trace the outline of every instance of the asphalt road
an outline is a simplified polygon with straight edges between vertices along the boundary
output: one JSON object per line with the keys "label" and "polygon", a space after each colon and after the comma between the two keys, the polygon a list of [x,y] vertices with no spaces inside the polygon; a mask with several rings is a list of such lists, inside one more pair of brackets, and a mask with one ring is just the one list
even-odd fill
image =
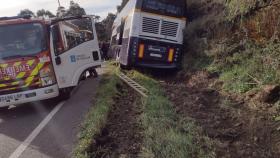
{"label": "asphalt road", "polygon": [[65,102],[59,102],[56,100],[51,100],[27,104],[8,110],[0,109],[0,158],[63,158],[70,157],[73,149],[77,141],[77,136],[85,116],[92,104],[92,100],[99,82],[100,78],[90,78],[82,83],[74,92],[73,96]]}

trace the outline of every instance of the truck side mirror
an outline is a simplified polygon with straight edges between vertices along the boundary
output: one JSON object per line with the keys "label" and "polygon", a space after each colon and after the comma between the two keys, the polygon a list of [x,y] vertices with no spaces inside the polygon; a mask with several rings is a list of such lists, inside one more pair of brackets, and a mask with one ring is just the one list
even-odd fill
{"label": "truck side mirror", "polygon": [[58,55],[55,59],[56,65],[60,65],[62,63],[60,55],[59,57]]}

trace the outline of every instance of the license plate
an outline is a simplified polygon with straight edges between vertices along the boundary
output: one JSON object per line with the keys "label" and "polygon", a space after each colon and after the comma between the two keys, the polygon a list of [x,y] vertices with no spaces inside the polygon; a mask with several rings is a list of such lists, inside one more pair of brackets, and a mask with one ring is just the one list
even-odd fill
{"label": "license plate", "polygon": [[166,52],[166,48],[165,47],[157,46],[150,45],[148,48],[149,51],[158,52],[162,53]]}
{"label": "license plate", "polygon": [[14,101],[17,100],[21,99],[23,96],[22,94],[17,94],[15,95],[11,95],[0,97],[0,102]]}
{"label": "license plate", "polygon": [[160,54],[150,53],[150,55],[151,57],[162,58],[162,55]]}

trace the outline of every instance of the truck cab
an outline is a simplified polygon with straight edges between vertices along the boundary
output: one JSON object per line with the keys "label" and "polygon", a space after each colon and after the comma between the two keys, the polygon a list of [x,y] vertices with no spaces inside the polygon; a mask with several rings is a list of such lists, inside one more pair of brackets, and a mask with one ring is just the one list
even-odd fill
{"label": "truck cab", "polygon": [[44,20],[21,17],[0,18],[0,107],[20,104],[48,99],[56,97],[60,95],[70,94],[71,89],[76,86],[85,72],[101,66],[101,60],[95,28],[94,19],[88,15],[84,17],[73,17],[65,19]]}

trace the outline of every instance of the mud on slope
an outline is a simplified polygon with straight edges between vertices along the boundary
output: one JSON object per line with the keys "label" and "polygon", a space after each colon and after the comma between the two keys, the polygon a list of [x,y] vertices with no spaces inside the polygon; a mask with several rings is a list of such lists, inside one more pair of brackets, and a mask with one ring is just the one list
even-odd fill
{"label": "mud on slope", "polygon": [[208,88],[209,85],[216,81],[214,77],[206,72],[202,71],[192,74],[194,75],[188,77],[188,80],[184,83],[175,83],[167,82],[162,84],[166,89],[166,93],[172,102],[174,103],[174,107],[179,115],[183,117],[191,117],[198,125],[202,127],[204,134],[213,140],[217,157],[234,158],[246,157],[247,158],[276,158],[280,157],[280,123],[273,120],[273,116],[277,115],[277,111],[272,111],[268,109],[263,111],[249,108],[246,103],[234,100],[233,98],[221,95],[218,91]]}
{"label": "mud on slope", "polygon": [[141,123],[139,119],[142,112],[139,101],[138,97],[134,91],[126,86],[122,85],[118,85],[118,89],[119,93],[114,99],[115,103],[113,105],[108,118],[107,123],[105,127],[102,131],[101,135],[96,138],[92,150],[93,155],[90,157],[103,158],[117,158],[121,157],[123,158],[136,157],[139,153],[141,146],[142,140],[142,136],[141,132],[142,130]]}

